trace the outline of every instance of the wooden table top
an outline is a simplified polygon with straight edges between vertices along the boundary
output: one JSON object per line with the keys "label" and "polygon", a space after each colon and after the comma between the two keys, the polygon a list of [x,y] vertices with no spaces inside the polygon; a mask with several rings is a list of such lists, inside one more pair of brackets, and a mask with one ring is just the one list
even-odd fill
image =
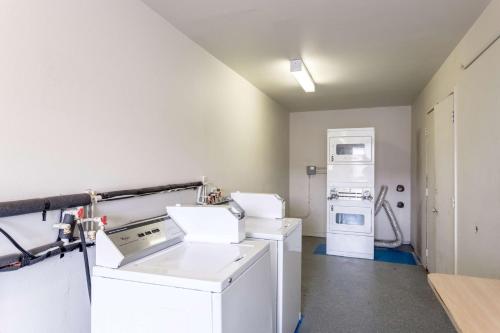
{"label": "wooden table top", "polygon": [[439,274],[428,274],[428,280],[430,285],[438,297],[453,323],[457,331],[467,333],[479,333],[500,332],[500,280],[455,275]]}

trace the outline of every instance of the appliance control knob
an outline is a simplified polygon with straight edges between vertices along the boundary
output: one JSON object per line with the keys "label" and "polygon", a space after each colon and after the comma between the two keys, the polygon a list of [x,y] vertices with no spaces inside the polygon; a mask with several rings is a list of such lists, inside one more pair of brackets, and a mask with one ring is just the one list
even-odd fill
{"label": "appliance control knob", "polygon": [[338,199],[339,197],[338,193],[336,189],[332,189],[331,191],[330,189],[330,195],[327,199],[330,201],[331,200]]}

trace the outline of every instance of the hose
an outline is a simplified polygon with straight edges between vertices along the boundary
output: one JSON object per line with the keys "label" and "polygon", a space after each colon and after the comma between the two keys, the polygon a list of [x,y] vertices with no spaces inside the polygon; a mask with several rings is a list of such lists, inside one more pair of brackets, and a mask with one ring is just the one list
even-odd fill
{"label": "hose", "polygon": [[196,189],[204,184],[201,182],[189,182],[191,183],[173,184],[143,188],[126,190],[122,190],[107,192],[97,193],[96,196],[100,197],[99,202],[104,201],[108,201],[126,199],[134,197],[138,197],[148,195],[164,192],[172,192],[190,189]]}
{"label": "hose", "polygon": [[381,188],[381,189],[375,203],[375,216],[378,215],[378,214],[382,207],[383,201],[384,203],[388,190],[388,186],[384,185]]}
{"label": "hose", "polygon": [[78,223],[79,234],[80,236],[80,241],[83,253],[85,270],[86,276],[87,287],[89,298],[90,302],[91,300],[91,283],[90,270],[88,257],[87,246],[84,232],[83,227],[81,223]]}
{"label": "hose", "polygon": [[0,229],[0,233],[2,233],[18,250],[25,256],[30,259],[34,259],[37,257],[26,250],[11,237],[6,231],[1,228]]}
{"label": "hose", "polygon": [[383,185],[376,200],[375,205],[375,215],[377,215],[383,207],[388,218],[392,229],[395,235],[395,240],[383,240],[375,239],[375,247],[395,248],[402,245],[402,241],[403,235],[396,217],[394,212],[389,202],[385,199],[388,191],[388,185]]}

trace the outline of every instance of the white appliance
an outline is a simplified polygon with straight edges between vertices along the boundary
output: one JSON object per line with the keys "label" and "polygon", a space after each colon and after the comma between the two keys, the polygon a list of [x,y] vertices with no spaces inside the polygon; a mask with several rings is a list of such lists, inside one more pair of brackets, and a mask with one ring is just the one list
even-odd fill
{"label": "white appliance", "polygon": [[239,204],[242,208],[251,207],[250,212],[246,211],[247,216],[245,220],[247,239],[261,239],[269,241],[272,267],[271,273],[273,286],[274,304],[273,318],[276,324],[275,332],[282,333],[293,333],[296,328],[301,317],[301,268],[302,246],[302,220],[294,218],[283,218],[285,201],[275,194],[267,194],[235,192],[231,194],[231,198]]}
{"label": "white appliance", "polygon": [[168,217],[160,217],[97,233],[96,265],[93,271],[91,323],[93,333],[126,332],[235,333],[273,332],[269,243],[264,241],[245,241],[238,244],[213,243],[208,236],[206,241],[188,241],[184,239],[184,232]]}
{"label": "white appliance", "polygon": [[359,129],[328,129],[327,144],[328,148],[327,193],[328,198],[327,209],[327,254],[370,259],[374,258],[374,216],[375,140],[375,128],[361,128]]}
{"label": "white appliance", "polygon": [[267,193],[258,193],[238,192],[240,191],[231,193],[231,198],[238,203],[238,204],[245,212],[247,216],[255,216],[267,218],[285,218],[286,201],[277,194]]}
{"label": "white appliance", "polygon": [[183,230],[186,234],[186,240],[193,241],[205,240],[208,238],[212,241],[226,243],[238,243],[245,239],[245,221],[244,223],[245,212],[239,207],[227,205],[210,205],[204,206],[182,205],[167,207],[167,213]]}

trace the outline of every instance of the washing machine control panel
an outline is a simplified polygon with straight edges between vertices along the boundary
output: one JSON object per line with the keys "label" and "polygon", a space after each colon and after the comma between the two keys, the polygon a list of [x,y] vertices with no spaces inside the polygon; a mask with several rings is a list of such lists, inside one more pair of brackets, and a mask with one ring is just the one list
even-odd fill
{"label": "washing machine control panel", "polygon": [[373,188],[337,188],[335,187],[330,189],[330,191],[328,199],[331,200],[373,200]]}
{"label": "washing machine control panel", "polygon": [[120,227],[98,232],[97,239],[96,265],[116,268],[170,246],[182,241],[184,234],[182,230],[176,225],[174,221],[165,216],[139,221]]}

